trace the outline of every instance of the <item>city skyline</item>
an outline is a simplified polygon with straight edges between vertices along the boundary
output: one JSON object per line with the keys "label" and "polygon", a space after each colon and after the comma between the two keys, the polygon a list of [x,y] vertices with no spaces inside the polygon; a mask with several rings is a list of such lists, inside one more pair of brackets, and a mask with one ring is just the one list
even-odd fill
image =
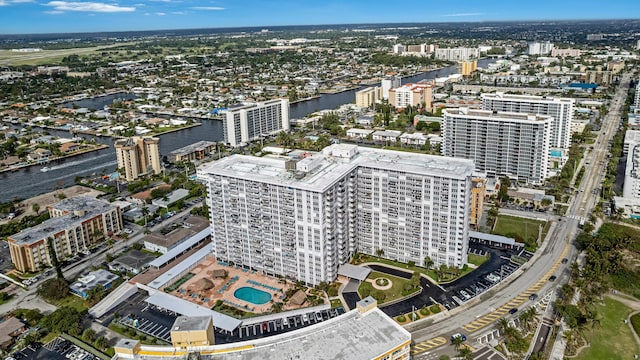
{"label": "city skyline", "polygon": [[334,0],[317,3],[309,1],[300,2],[285,0],[267,4],[263,1],[249,0],[243,2],[219,1],[212,2],[164,0],[128,0],[118,3],[94,1],[48,1],[26,0],[0,0],[0,34],[59,33],[214,28],[257,26],[351,24],[428,22],[501,21],[628,19],[629,14],[640,14],[640,4],[622,0],[609,1],[606,7],[602,7],[600,2],[574,0],[559,2],[544,0],[535,2],[515,3],[502,0],[481,4],[464,2],[443,4],[437,3],[426,4],[414,0],[404,3],[404,9],[425,9],[421,11],[406,12],[397,8],[396,4],[380,1],[357,0],[346,3]]}

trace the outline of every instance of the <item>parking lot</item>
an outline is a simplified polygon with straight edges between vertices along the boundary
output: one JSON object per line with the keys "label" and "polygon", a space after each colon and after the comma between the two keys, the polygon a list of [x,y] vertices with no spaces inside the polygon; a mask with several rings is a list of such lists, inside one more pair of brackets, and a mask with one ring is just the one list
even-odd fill
{"label": "parking lot", "polygon": [[[118,322],[122,325],[134,328],[141,332],[161,340],[170,342],[170,331],[175,319],[180,315],[171,311],[150,305],[143,300],[149,296],[145,293],[141,290],[103,317],[103,325],[107,326],[116,311],[120,316]],[[258,323],[242,325],[232,332],[225,331],[220,329],[214,329],[215,340],[216,344],[232,343],[265,337],[284,333],[309,326],[339,316],[345,312],[343,308],[336,308],[292,316],[287,316],[286,312],[281,313],[282,317]]]}
{"label": "parking lot", "polygon": [[43,346],[41,346],[37,343],[29,345],[29,346],[21,351],[12,353],[11,358],[18,360],[97,360],[97,357],[74,345],[70,342],[60,337],[58,337]]}

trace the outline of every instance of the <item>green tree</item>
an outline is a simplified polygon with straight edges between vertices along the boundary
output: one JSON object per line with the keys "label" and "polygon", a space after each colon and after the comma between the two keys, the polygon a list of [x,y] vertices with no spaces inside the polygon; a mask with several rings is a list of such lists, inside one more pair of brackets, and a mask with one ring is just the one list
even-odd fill
{"label": "green tree", "polygon": [[103,336],[100,336],[94,341],[93,346],[99,349],[104,349],[107,347],[108,343],[107,339]]}
{"label": "green tree", "polygon": [[50,314],[43,317],[40,322],[42,327],[52,332],[61,333],[65,332],[74,335],[70,332],[81,329],[80,325],[81,315],[76,309],[68,306],[62,306]]}
{"label": "green tree", "polygon": [[47,239],[47,243],[48,249],[52,264],[56,271],[57,277],[59,279],[65,280],[64,279],[64,278],[62,270],[61,265],[58,260],[57,256],[53,242],[53,238],[52,237],[48,237]]}
{"label": "green tree", "polygon": [[434,263],[434,261],[428,256],[426,256],[424,260],[424,267],[428,270],[429,270],[433,267]]}
{"label": "green tree", "polygon": [[53,278],[45,281],[40,285],[37,291],[37,294],[47,300],[52,301],[61,300],[69,295],[69,291],[67,282],[62,278]]}
{"label": "green tree", "polygon": [[82,340],[86,342],[86,343],[90,343],[93,342],[96,334],[94,330],[90,328],[86,328],[82,333]]}
{"label": "green tree", "polygon": [[500,187],[498,193],[498,199],[502,202],[508,202],[509,198],[508,192],[510,185],[511,187],[511,182],[509,178],[505,176],[500,179]]}
{"label": "green tree", "polygon": [[39,214],[40,206],[38,203],[34,203],[33,205],[32,203],[32,208],[33,212],[37,215]]}

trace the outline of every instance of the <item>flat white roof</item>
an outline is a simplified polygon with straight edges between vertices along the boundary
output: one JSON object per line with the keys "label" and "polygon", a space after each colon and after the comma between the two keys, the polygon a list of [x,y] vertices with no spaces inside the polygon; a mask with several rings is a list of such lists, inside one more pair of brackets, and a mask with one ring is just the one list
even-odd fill
{"label": "flat white roof", "polygon": [[178,276],[189,270],[192,266],[212,252],[210,246],[205,246],[189,257],[164,273],[147,285],[155,289],[160,289]]}
{"label": "flat white roof", "polygon": [[339,267],[338,272],[339,275],[347,276],[347,277],[361,281],[365,280],[371,271],[371,269],[346,263]]}
{"label": "flat white roof", "polygon": [[232,331],[238,327],[242,322],[242,321],[191,302],[175,297],[175,296],[158,291],[145,300],[147,303],[170,310],[185,316],[191,316],[200,317],[209,316],[213,318],[213,326],[228,331]]}
{"label": "flat white roof", "polygon": [[[194,245],[211,234],[211,228],[207,227],[188,239],[183,242],[171,250],[149,263],[149,265],[154,267],[159,268],[163,266],[174,259],[179,256]],[[210,248],[205,246],[205,248],[211,251]]]}
{"label": "flat white roof", "polygon": [[473,231],[469,231],[469,238],[471,239],[472,238],[500,243],[508,245],[515,245],[516,243],[515,239],[503,236],[498,235],[479,232]]}
{"label": "flat white roof", "polygon": [[[474,165],[472,160],[448,157],[361,147],[354,145],[335,144],[323,149],[322,154],[323,158],[314,170],[306,173],[304,177],[296,178],[295,173],[285,169],[285,159],[237,155],[233,155],[211,163],[204,165],[197,170],[201,178],[211,175],[218,175],[226,177],[249,180],[314,191],[323,191],[348,173],[360,166],[393,171],[399,171],[429,176],[463,179],[471,175],[474,170]],[[355,148],[354,156],[350,158],[342,157],[336,154],[347,152]]]}

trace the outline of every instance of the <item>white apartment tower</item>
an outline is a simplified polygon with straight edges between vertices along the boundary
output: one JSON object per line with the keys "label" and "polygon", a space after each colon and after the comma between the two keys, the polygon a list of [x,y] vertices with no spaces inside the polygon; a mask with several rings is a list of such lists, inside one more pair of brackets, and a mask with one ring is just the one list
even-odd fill
{"label": "white apartment tower", "polygon": [[474,160],[476,170],[486,172],[488,176],[507,176],[524,182],[536,184],[542,183],[548,174],[549,141],[551,133],[552,118],[548,116],[529,114],[466,109],[466,108],[444,110],[443,114],[443,136],[442,151],[445,156]]}
{"label": "white apartment tower", "polygon": [[547,55],[553,50],[554,46],[554,44],[548,41],[544,42],[537,42],[529,43],[528,48],[528,54],[531,55]]}
{"label": "white apartment tower", "polygon": [[389,99],[389,90],[399,87],[400,87],[401,83],[401,78],[397,76],[387,76],[381,80],[382,98],[382,99],[386,100]]}
{"label": "white apartment tower", "polygon": [[414,261],[421,265],[427,255],[436,263],[460,267],[467,262],[470,192],[473,163],[467,160],[366,148],[344,144],[335,144],[312,156],[298,161],[275,158],[233,155],[198,169],[199,178],[207,182],[211,217],[213,249],[217,258],[274,275],[279,275],[313,284],[336,279],[339,265],[348,262],[356,251],[375,255],[381,249],[385,257],[403,262]]}
{"label": "white apartment tower", "polygon": [[498,92],[496,93],[484,93],[481,95],[482,103],[482,109],[496,111],[535,114],[549,116],[553,118],[550,143],[550,148],[569,149],[571,142],[571,126],[574,118],[575,100],[567,98],[558,98],[539,96],[506,94]]}
{"label": "white apartment tower", "polygon": [[223,132],[225,142],[235,147],[257,139],[263,135],[270,135],[289,130],[289,102],[285,99],[275,99],[269,101],[233,107],[229,108],[223,121]]}
{"label": "white apartment tower", "polygon": [[640,113],[640,83],[639,83],[636,88],[634,103],[634,112],[636,113]]}

